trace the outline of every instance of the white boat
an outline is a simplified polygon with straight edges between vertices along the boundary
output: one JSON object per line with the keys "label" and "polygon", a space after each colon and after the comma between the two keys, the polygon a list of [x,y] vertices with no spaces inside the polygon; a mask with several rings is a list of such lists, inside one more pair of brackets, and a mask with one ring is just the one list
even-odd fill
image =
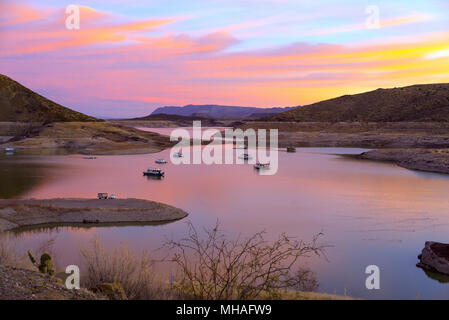
{"label": "white boat", "polygon": [[237,145],[236,144],[235,149],[246,149],[249,148],[245,145]]}
{"label": "white boat", "polygon": [[248,160],[253,158],[248,154],[245,153],[245,154],[239,156],[240,159]]}
{"label": "white boat", "polygon": [[16,151],[15,148],[7,147],[6,149],[5,147],[5,152],[8,153],[12,153]]}
{"label": "white boat", "polygon": [[269,169],[270,167],[270,163],[261,163],[257,162],[254,166],[254,168],[259,170],[262,169]]}
{"label": "white boat", "polygon": [[160,164],[165,164],[168,162],[166,160],[162,159],[159,159],[155,160],[155,163]]}
{"label": "white boat", "polygon": [[148,171],[144,171],[143,174],[145,176],[154,176],[161,177],[165,175],[164,171],[161,169],[154,169],[150,168],[146,170]]}
{"label": "white boat", "polygon": [[181,152],[177,152],[172,155],[179,158],[183,157],[183,154]]}

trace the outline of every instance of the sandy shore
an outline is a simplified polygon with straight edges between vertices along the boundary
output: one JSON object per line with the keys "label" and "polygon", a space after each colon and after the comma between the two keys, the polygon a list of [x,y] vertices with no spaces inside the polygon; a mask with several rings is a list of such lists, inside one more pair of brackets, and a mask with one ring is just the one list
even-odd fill
{"label": "sandy shore", "polygon": [[72,224],[100,224],[105,223],[109,224],[132,223],[146,223],[179,220],[189,215],[182,210],[165,204],[151,201],[135,199],[111,199],[107,200],[89,199],[50,199],[48,200],[0,200],[0,231],[10,230],[21,227],[26,227],[47,224],[61,225]]}

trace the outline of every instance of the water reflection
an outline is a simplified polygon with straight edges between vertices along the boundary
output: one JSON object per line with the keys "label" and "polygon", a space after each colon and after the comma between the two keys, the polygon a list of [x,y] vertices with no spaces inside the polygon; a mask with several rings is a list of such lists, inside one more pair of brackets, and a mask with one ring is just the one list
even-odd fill
{"label": "water reflection", "polygon": [[30,191],[34,188],[44,183],[51,175],[51,170],[54,169],[54,166],[34,161],[36,159],[18,156],[14,154],[10,155],[0,156],[0,198],[10,199],[11,198],[16,198]]}
{"label": "water reflection", "polygon": [[18,236],[25,236],[33,234],[48,234],[57,233],[61,231],[68,230],[75,232],[80,231],[84,231],[87,229],[109,227],[137,227],[156,226],[160,226],[176,222],[172,220],[168,221],[144,222],[103,222],[69,223],[52,223],[38,224],[30,226],[24,226],[12,229],[13,230],[8,231]]}

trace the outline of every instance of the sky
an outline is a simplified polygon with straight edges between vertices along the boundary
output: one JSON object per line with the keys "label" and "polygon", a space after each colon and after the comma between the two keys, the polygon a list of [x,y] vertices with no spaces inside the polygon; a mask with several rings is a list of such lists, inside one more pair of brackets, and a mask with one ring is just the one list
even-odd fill
{"label": "sky", "polygon": [[[76,2],[56,0],[22,1],[0,0],[0,72],[62,105],[97,117],[116,118],[143,116],[164,105],[209,104],[267,107],[278,107],[304,105],[339,96],[377,89],[419,84],[449,82],[449,0],[396,1],[358,0],[173,0],[89,0]],[[73,23],[71,12],[65,13],[68,5],[76,5],[79,10],[79,29],[67,28],[67,22]]]}

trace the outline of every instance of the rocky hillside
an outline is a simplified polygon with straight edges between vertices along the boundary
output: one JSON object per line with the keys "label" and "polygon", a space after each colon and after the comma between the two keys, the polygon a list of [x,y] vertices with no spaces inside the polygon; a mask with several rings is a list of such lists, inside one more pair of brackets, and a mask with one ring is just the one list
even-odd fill
{"label": "rocky hillside", "polygon": [[80,122],[91,121],[102,121],[62,106],[36,93],[17,82],[4,75],[0,75],[0,122],[61,122],[76,121]]}
{"label": "rocky hillside", "polygon": [[443,121],[449,121],[449,84],[430,84],[426,85],[415,85],[406,87],[389,89],[379,89],[364,93],[352,95],[347,95],[313,104],[264,118],[265,121],[289,121],[312,122],[353,122],[357,121],[368,122],[388,122],[407,121],[412,122]]}
{"label": "rocky hillside", "polygon": [[258,113],[262,117],[268,114],[276,114],[288,110],[295,109],[290,107],[282,108],[268,108],[246,107],[233,106],[211,105],[188,105],[183,107],[168,106],[159,108],[154,111],[151,115],[161,114],[185,116],[192,117],[192,116],[222,120],[234,120],[253,119],[258,118]]}

